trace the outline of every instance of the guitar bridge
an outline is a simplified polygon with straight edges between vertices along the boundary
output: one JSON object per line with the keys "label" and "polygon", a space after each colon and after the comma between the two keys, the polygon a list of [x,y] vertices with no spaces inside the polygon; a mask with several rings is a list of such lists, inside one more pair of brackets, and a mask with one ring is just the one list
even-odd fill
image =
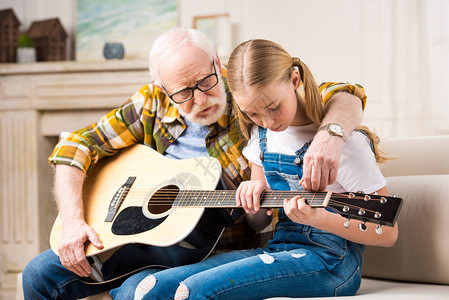
{"label": "guitar bridge", "polygon": [[111,201],[108,209],[108,213],[106,217],[105,222],[112,222],[117,212],[127,195],[130,189],[136,178],[137,177],[129,177],[127,181],[117,190],[113,197]]}

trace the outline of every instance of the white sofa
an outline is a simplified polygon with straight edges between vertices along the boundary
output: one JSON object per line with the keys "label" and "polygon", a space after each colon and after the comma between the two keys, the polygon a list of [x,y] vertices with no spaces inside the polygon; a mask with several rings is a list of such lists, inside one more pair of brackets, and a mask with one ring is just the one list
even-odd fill
{"label": "white sofa", "polygon": [[399,237],[396,243],[392,248],[368,247],[364,256],[363,279],[361,287],[355,298],[368,299],[436,299],[449,299],[449,219],[447,215],[449,211],[449,136],[436,136],[432,137],[421,137],[386,139],[382,141],[382,148],[386,152],[399,158],[382,165],[382,172],[387,178],[389,193],[402,197],[404,201],[398,221],[399,227]]}
{"label": "white sofa", "polygon": [[[396,138],[382,140],[382,149],[390,156],[395,156],[399,158],[382,165],[382,172],[386,176],[390,193],[403,198],[404,202],[399,218],[399,239],[392,248],[368,247],[365,253],[362,286],[355,297],[339,297],[339,299],[405,299],[409,300],[420,299],[449,299],[449,217],[449,164],[449,134],[448,136]],[[105,293],[88,299],[111,299]]]}
{"label": "white sofa", "polygon": [[382,165],[382,172],[386,176],[389,192],[403,198],[404,202],[398,219],[399,229],[399,237],[395,245],[390,248],[374,247],[367,247],[364,257],[363,278],[361,287],[355,297],[341,297],[337,299],[402,299],[406,300],[437,299],[449,299],[449,219],[446,215],[449,211],[449,136],[397,138],[382,140],[382,149],[391,156],[399,158]]}
{"label": "white sofa", "polygon": [[399,227],[399,237],[395,245],[390,248],[374,247],[367,247],[364,258],[362,286],[354,297],[341,297],[337,299],[405,299],[409,300],[428,299],[449,299],[449,230],[449,218],[445,218],[449,210],[449,150],[449,136],[398,138],[381,140],[382,149],[390,156],[395,156],[399,158],[381,165],[382,171],[387,179],[389,193],[402,197],[404,201],[398,221]]}

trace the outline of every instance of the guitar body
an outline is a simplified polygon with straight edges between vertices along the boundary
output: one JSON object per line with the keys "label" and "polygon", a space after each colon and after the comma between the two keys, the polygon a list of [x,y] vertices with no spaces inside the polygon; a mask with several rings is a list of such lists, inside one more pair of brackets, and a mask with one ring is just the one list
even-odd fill
{"label": "guitar body", "polygon": [[[87,241],[85,251],[87,256],[92,256],[129,243],[140,243],[165,247],[178,243],[190,234],[197,224],[205,209],[201,207],[193,207],[173,208],[170,204],[173,199],[170,195],[172,190],[214,190],[221,176],[221,165],[215,158],[205,157],[181,160],[168,159],[149,147],[142,145],[138,145],[122,150],[119,154],[100,160],[86,179],[84,186],[84,203],[85,219],[88,225],[95,229],[104,246],[101,251]],[[59,214],[51,231],[50,242],[52,250],[57,254],[62,230]],[[105,221],[111,212],[111,206],[114,206],[113,200],[116,195],[125,195],[122,199],[112,216],[110,221]],[[124,192],[120,192],[120,187],[132,180],[132,185]],[[165,194],[160,192],[166,190]]]}

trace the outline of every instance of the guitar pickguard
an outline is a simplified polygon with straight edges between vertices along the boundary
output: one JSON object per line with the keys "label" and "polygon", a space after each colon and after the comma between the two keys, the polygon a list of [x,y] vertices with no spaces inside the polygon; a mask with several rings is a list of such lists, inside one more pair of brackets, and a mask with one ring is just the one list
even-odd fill
{"label": "guitar pickguard", "polygon": [[145,232],[152,229],[156,227],[164,221],[167,217],[163,217],[158,219],[152,219],[148,218],[144,215],[142,211],[142,207],[130,206],[121,211],[117,216],[114,221],[111,229],[113,234],[120,235],[129,235],[141,233]]}

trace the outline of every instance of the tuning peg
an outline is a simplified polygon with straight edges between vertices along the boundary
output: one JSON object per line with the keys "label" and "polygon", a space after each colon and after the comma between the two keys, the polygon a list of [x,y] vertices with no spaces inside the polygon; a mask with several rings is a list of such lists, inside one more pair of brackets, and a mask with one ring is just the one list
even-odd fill
{"label": "tuning peg", "polygon": [[350,226],[350,222],[349,218],[344,221],[344,226],[345,228],[349,228]]}
{"label": "tuning peg", "polygon": [[361,222],[358,226],[358,227],[360,230],[365,232],[367,229],[367,227],[364,221],[362,224]]}
{"label": "tuning peg", "polygon": [[377,225],[375,229],[376,233],[380,235],[383,233],[382,225]]}

